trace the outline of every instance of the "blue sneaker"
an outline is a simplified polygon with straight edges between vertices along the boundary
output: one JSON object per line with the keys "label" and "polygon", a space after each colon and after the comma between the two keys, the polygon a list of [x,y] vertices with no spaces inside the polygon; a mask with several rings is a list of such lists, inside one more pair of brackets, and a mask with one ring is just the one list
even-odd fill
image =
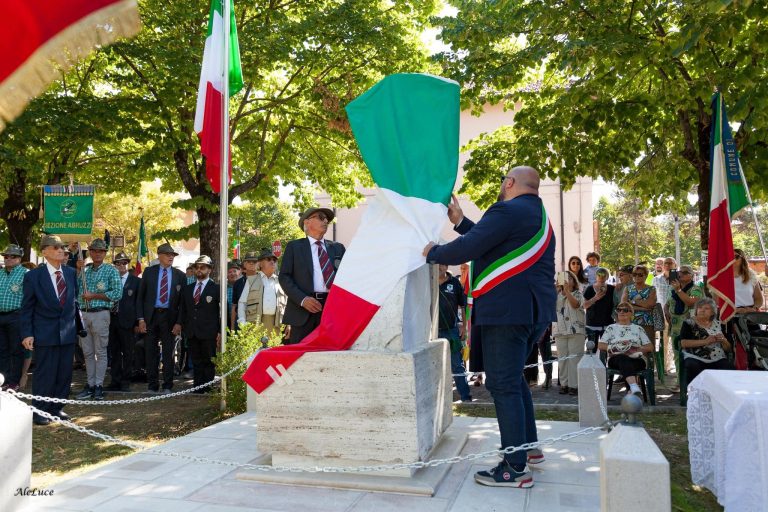
{"label": "blue sneaker", "polygon": [[507,462],[502,461],[496,467],[486,471],[480,471],[475,474],[475,481],[482,485],[500,487],[529,488],[534,485],[532,474],[526,465],[522,472],[515,471]]}

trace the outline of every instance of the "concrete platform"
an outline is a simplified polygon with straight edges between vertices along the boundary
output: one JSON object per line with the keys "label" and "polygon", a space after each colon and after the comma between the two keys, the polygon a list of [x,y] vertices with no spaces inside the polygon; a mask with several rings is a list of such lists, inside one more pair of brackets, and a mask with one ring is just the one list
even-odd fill
{"label": "concrete platform", "polygon": [[[461,462],[450,466],[431,497],[382,492],[257,482],[237,479],[241,469],[224,466],[189,462],[176,458],[138,453],[70,479],[52,485],[53,496],[30,497],[26,510],[66,511],[159,512],[313,511],[348,512],[405,510],[462,512],[469,510],[498,511],[595,511],[600,509],[599,464],[599,439],[606,434],[596,433],[545,447],[546,462],[534,468],[535,487],[525,490],[479,486],[473,480],[474,472],[494,466],[499,460],[494,456],[481,460]],[[165,443],[160,449],[219,460],[260,463],[255,441],[257,422],[254,414],[244,414],[208,427],[187,436]],[[497,424],[494,418],[455,417],[452,429],[458,435],[468,436],[461,455],[492,450],[499,445]],[[537,422],[540,440],[579,430],[577,422]]]}

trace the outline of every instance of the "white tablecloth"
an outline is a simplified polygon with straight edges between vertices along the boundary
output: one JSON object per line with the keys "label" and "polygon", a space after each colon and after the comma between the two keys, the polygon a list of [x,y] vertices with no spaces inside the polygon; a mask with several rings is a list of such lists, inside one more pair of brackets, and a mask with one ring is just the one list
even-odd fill
{"label": "white tablecloth", "polygon": [[768,372],[749,371],[718,371],[708,370],[701,373],[689,386],[687,415],[689,447],[692,479],[694,483],[709,488],[728,512],[768,511]]}

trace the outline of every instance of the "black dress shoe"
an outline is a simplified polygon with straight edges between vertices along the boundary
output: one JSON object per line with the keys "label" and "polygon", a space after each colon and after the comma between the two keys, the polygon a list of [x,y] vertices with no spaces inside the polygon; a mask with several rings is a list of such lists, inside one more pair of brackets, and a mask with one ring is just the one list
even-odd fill
{"label": "black dress shoe", "polygon": [[63,411],[59,411],[59,413],[55,414],[53,414],[63,420],[67,421],[71,421],[72,419],[72,417],[70,415]]}
{"label": "black dress shoe", "polygon": [[42,426],[46,426],[52,423],[49,419],[42,417],[38,416],[34,416],[33,419],[33,424],[35,425]]}

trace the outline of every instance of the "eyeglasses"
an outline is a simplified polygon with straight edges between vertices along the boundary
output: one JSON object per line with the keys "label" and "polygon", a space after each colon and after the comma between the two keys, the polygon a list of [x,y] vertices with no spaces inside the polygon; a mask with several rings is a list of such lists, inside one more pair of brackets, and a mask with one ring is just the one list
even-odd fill
{"label": "eyeglasses", "polygon": [[501,177],[501,183],[503,184],[506,179],[511,178],[506,174]]}
{"label": "eyeglasses", "polygon": [[686,270],[680,270],[678,273],[680,274],[691,275],[692,273]]}
{"label": "eyeglasses", "polygon": [[641,272],[633,272],[631,275],[634,277],[645,277],[645,274]]}
{"label": "eyeglasses", "polygon": [[617,313],[630,313],[631,311],[630,309],[626,308],[618,308],[616,309]]}

